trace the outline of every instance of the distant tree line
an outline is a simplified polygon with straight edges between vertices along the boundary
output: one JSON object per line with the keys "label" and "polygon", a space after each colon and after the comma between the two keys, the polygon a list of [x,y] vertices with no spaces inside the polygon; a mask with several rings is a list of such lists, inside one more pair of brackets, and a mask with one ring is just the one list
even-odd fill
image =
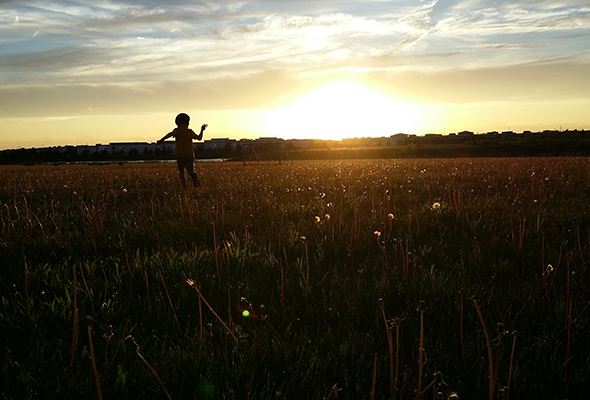
{"label": "distant tree line", "polygon": [[[263,138],[255,140],[244,140],[218,139],[203,143],[199,143],[195,146],[197,158],[204,159],[220,158],[245,161],[250,160],[329,159],[360,158],[434,157],[569,156],[590,156],[590,130],[574,130],[572,131],[552,131],[515,133],[511,131],[476,134],[466,131],[448,135],[430,134],[423,136],[400,134],[379,138],[361,138],[338,140],[286,140],[274,138]],[[170,142],[167,146],[145,143],[126,143],[118,144],[87,146],[68,146],[6,150],[0,151],[0,164],[26,163],[113,162],[171,160],[175,158],[174,146]]]}

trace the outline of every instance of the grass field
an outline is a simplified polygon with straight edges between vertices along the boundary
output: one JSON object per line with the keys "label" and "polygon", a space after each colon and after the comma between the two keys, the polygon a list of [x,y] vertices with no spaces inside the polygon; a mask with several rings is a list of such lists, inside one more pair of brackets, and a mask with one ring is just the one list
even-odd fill
{"label": "grass field", "polygon": [[586,398],[590,392],[590,273],[590,160],[583,158],[449,159],[302,162],[246,165],[230,163],[198,165],[204,185],[197,190],[182,191],[173,165],[47,166],[0,167],[0,354],[1,358],[0,399],[58,398],[333,399],[448,399],[457,394],[464,399],[531,399]]}

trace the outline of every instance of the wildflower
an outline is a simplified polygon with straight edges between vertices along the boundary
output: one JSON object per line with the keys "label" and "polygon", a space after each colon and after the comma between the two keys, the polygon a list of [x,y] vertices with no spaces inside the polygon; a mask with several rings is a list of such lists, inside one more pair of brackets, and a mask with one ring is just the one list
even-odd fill
{"label": "wildflower", "polygon": [[314,218],[316,223],[320,223],[321,221],[320,217],[319,216],[315,216]]}
{"label": "wildflower", "polygon": [[432,205],[432,209],[435,210],[437,210],[441,208],[441,204],[438,202],[434,202]]}
{"label": "wildflower", "polygon": [[306,236],[302,235],[301,237],[300,235],[300,240],[305,241],[306,240]]}
{"label": "wildflower", "polygon": [[392,220],[395,218],[394,214],[390,213],[389,212],[388,217],[391,221]]}
{"label": "wildflower", "polygon": [[379,230],[375,230],[373,233],[375,237],[379,238],[380,236],[381,238],[381,232]]}
{"label": "wildflower", "polygon": [[324,216],[325,220],[329,221],[331,217],[330,214],[326,213]]}
{"label": "wildflower", "polygon": [[123,190],[123,193],[127,193],[128,191],[125,187]]}

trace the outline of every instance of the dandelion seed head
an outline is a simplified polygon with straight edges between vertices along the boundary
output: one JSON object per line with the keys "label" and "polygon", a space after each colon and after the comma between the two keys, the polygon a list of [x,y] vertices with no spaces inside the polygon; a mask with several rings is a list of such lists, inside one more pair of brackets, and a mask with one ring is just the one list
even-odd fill
{"label": "dandelion seed head", "polygon": [[554,271],[554,267],[550,264],[548,264],[546,268],[546,271],[545,271],[547,275],[553,272]]}

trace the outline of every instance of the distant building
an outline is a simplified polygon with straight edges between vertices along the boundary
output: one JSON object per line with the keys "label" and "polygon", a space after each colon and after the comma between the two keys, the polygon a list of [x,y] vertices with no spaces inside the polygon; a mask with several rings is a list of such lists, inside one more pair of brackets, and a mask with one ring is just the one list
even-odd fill
{"label": "distant building", "polygon": [[268,149],[278,150],[283,149],[286,145],[285,140],[281,138],[273,137],[262,137],[260,138],[255,140],[254,142],[256,146],[261,148]]}
{"label": "distant building", "polygon": [[398,134],[391,135],[389,138],[389,144],[392,145],[397,145],[404,144],[406,143],[408,139],[408,135],[404,133],[396,133]]}
{"label": "distant building", "polygon": [[152,144],[145,142],[116,142],[109,144],[110,149],[110,153],[124,153],[126,154],[132,151],[141,152],[152,149]]}
{"label": "distant building", "polygon": [[289,141],[289,145],[294,149],[308,149],[313,147],[315,142],[315,140],[311,139],[293,139]]}
{"label": "distant building", "polygon": [[225,150],[235,150],[237,143],[236,139],[222,138],[213,138],[202,143],[201,148],[206,151]]}

